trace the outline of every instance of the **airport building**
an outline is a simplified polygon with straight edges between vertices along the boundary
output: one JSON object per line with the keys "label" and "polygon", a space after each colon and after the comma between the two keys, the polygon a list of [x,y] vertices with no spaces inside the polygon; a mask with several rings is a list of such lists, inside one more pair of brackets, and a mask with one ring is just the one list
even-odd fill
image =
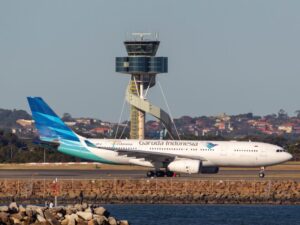
{"label": "airport building", "polygon": [[162,73],[168,73],[168,57],[157,57],[156,55],[160,42],[157,34],[147,33],[132,33],[129,39],[124,42],[128,56],[122,57],[116,57],[116,64],[115,68],[116,72],[130,75],[130,79],[131,79],[126,91],[126,99],[130,106],[130,139],[144,139],[145,133],[145,116],[147,112],[160,120],[170,134],[172,121],[167,113],[158,107],[152,104],[146,99],[149,89],[156,84],[156,75]]}

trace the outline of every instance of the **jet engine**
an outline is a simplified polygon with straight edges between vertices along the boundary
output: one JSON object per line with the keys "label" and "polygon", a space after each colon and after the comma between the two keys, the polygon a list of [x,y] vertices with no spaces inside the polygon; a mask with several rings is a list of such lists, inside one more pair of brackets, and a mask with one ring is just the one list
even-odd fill
{"label": "jet engine", "polygon": [[209,174],[218,173],[219,169],[219,167],[213,166],[203,166],[203,165],[200,160],[186,159],[179,159],[181,160],[176,160],[172,162],[168,165],[168,169],[171,171],[182,173],[187,173],[191,174],[200,173]]}

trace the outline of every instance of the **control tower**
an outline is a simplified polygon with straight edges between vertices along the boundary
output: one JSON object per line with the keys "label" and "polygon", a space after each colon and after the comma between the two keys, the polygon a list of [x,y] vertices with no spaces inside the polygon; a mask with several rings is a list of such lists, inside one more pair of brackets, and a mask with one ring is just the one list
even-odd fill
{"label": "control tower", "polygon": [[159,119],[166,128],[169,133],[171,132],[171,126],[172,122],[169,115],[166,112],[152,104],[146,99],[147,94],[150,88],[154,86],[156,82],[156,75],[160,73],[168,73],[168,57],[157,57],[155,56],[159,46],[160,42],[157,34],[147,33],[132,33],[130,40],[123,41],[129,56],[123,57],[116,57],[116,71],[124,74],[128,74],[132,77],[126,91],[126,100],[131,105],[130,116],[131,125],[130,126],[130,139],[144,139],[145,128],[145,114],[148,113]]}

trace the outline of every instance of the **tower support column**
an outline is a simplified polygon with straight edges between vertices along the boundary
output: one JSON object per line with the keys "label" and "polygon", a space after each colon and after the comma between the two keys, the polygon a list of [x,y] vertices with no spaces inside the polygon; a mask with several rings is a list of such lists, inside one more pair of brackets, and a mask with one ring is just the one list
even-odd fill
{"label": "tower support column", "polygon": [[[139,109],[138,112],[138,139],[144,139],[145,133],[145,112]],[[143,101],[144,99],[144,87],[143,74],[139,75],[139,96]]]}

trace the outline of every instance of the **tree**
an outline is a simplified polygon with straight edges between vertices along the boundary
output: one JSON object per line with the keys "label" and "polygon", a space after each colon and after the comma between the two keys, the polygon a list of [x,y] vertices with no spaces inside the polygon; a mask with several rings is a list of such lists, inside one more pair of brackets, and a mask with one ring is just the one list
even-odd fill
{"label": "tree", "polygon": [[300,118],[300,110],[296,110],[295,113],[297,118]]}
{"label": "tree", "polygon": [[62,119],[62,120],[66,122],[70,122],[74,121],[74,120],[71,115],[70,113],[64,113]]}
{"label": "tree", "polygon": [[278,113],[278,119],[283,120],[284,120],[288,119],[288,115],[286,111],[284,109],[280,109]]}

